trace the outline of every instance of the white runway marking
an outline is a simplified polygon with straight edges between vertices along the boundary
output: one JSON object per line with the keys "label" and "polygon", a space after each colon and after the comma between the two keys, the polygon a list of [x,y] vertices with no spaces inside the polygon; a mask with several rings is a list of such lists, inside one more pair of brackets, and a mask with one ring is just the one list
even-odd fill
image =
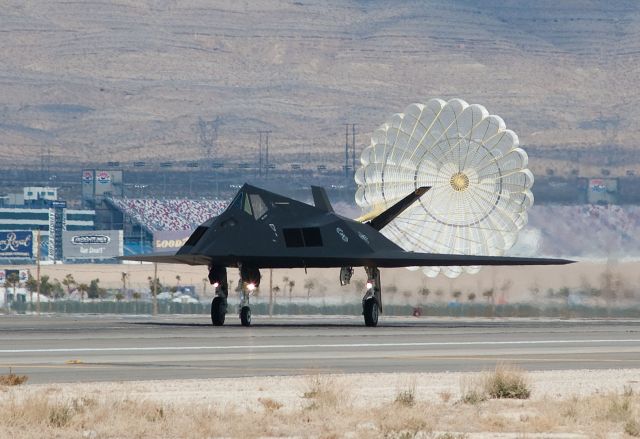
{"label": "white runway marking", "polygon": [[640,343],[640,339],[603,339],[599,340],[536,340],[514,341],[483,341],[439,342],[416,342],[382,343],[309,344],[293,344],[259,345],[208,346],[169,346],[147,347],[116,347],[94,348],[55,348],[33,349],[0,349],[0,354],[31,353],[63,353],[86,352],[151,351],[191,351],[214,350],[294,349],[305,348],[356,348],[379,347],[424,347],[463,346],[537,345],[569,344]]}

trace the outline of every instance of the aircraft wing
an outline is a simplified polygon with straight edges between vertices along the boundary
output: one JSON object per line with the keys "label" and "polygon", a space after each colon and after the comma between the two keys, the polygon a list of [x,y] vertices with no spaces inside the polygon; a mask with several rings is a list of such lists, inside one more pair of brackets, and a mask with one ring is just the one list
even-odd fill
{"label": "aircraft wing", "polygon": [[441,254],[418,253],[414,252],[377,252],[371,259],[372,265],[379,267],[396,267],[419,266],[484,266],[493,265],[497,266],[516,265],[563,265],[572,263],[576,261],[564,259],[547,258],[512,257],[506,256],[484,256]]}
{"label": "aircraft wing", "polygon": [[208,265],[211,258],[205,257],[201,255],[192,255],[188,254],[184,255],[178,255],[174,252],[157,252],[151,253],[127,256],[121,256],[116,259],[131,261],[158,263],[181,264],[194,265]]}
{"label": "aircraft wing", "polygon": [[383,268],[418,266],[445,266],[526,265],[562,265],[576,262],[571,260],[561,259],[512,257],[500,256],[476,256],[422,253],[399,251],[383,251],[366,254],[351,255],[343,254],[333,256],[322,254],[311,254],[295,256],[285,256],[274,254],[260,256],[256,255],[248,256],[227,255],[177,254],[164,252],[120,257],[117,259],[133,261],[195,265],[208,265],[213,262],[217,265],[228,266],[237,266],[238,262],[252,265],[258,268],[331,268],[346,266],[373,266]]}

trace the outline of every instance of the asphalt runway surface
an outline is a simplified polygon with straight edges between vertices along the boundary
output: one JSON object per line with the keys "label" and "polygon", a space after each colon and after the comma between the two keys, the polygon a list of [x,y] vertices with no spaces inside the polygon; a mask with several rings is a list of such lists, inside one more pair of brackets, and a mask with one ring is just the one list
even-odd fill
{"label": "asphalt runway surface", "polygon": [[162,316],[153,318],[145,316],[45,315],[41,316],[9,315],[0,317],[0,373],[7,373],[10,366],[14,373],[29,375],[29,383],[138,380],[156,380],[304,374],[309,373],[417,372],[470,371],[490,370],[500,361],[518,364],[528,370],[640,368],[640,320],[437,319],[384,317],[377,328],[364,328],[361,316],[273,318],[254,316],[254,325],[249,328],[241,327],[236,316],[228,315],[225,327],[212,327],[207,316]]}

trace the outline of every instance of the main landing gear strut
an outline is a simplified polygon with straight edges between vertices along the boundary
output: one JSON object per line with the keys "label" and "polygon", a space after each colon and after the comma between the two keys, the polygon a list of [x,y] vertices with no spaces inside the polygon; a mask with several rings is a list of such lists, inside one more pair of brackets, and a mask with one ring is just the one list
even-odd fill
{"label": "main landing gear strut", "polygon": [[[378,267],[365,267],[367,278],[366,291],[362,301],[363,314],[365,325],[369,327],[377,327],[379,314],[382,313],[381,290],[380,273]],[[343,286],[349,284],[353,273],[353,267],[342,267],[340,273],[340,284]]]}
{"label": "main landing gear strut", "polygon": [[213,285],[215,292],[211,307],[211,318],[213,326],[222,326],[224,323],[227,310],[228,286],[226,271],[226,267],[214,267],[209,267],[209,276],[208,274],[209,282]]}
{"label": "main landing gear strut", "polygon": [[[215,295],[212,302],[211,311],[211,318],[213,326],[222,326],[225,321],[225,317],[228,310],[227,300],[228,298],[228,286],[226,268],[222,267],[213,266],[209,268],[209,273],[208,277],[215,290]],[[239,316],[242,326],[251,326],[251,310],[249,304],[249,297],[259,285],[261,276],[258,268],[240,266],[240,300],[238,308]]]}
{"label": "main landing gear strut", "polygon": [[365,294],[362,300],[363,314],[365,325],[369,327],[375,327],[378,323],[378,316],[382,311],[380,273],[378,267],[365,267],[368,280],[366,285],[367,289]]}

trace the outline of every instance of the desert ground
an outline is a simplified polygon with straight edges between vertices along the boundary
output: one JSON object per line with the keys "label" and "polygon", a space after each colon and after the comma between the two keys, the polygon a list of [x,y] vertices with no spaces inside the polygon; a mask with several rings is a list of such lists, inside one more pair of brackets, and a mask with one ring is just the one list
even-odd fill
{"label": "desert ground", "polygon": [[[500,365],[497,370],[478,373],[440,373],[323,375],[312,371],[306,376],[163,381],[0,386],[0,438],[29,437],[104,438],[128,437],[145,438],[191,437],[195,438],[240,437],[395,438],[628,438],[640,436],[640,370],[600,370],[526,372],[511,366]],[[498,373],[512,374],[531,394],[523,399],[491,398],[486,384]]]}
{"label": "desert ground", "polygon": [[[408,2],[285,2],[266,0],[248,2],[220,1],[213,5],[195,0],[137,2],[126,0],[115,3],[37,2],[10,2],[0,12],[3,26],[1,100],[0,155],[8,166],[37,166],[45,153],[56,164],[144,160],[196,160],[210,157],[223,161],[255,161],[259,130],[271,130],[271,155],[273,163],[323,163],[335,168],[342,165],[345,123],[356,123],[358,151],[369,143],[369,135],[392,114],[403,110],[408,104],[433,97],[458,98],[485,105],[490,112],[501,115],[531,153],[539,157],[531,166],[537,175],[553,169],[558,176],[576,169],[583,176],[599,175],[604,165],[617,177],[639,167],[635,150],[638,134],[638,34],[640,27],[638,3],[630,0],[603,3],[593,0],[556,2],[548,0],[530,3],[496,1]],[[217,141],[209,146],[199,138],[199,118],[217,124]],[[602,154],[589,158],[594,149],[606,150],[606,165]]]}

